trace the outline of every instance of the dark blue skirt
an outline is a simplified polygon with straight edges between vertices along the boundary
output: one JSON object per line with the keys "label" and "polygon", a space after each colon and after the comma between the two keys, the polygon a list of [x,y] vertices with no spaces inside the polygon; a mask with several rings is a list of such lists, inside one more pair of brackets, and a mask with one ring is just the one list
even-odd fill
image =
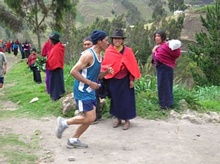
{"label": "dark blue skirt", "polygon": [[64,84],[63,69],[57,68],[57,69],[50,71],[49,75],[50,77],[49,83],[51,84],[49,84],[50,90],[49,88],[50,92],[50,96],[52,100],[57,100],[62,97],[65,92]]}
{"label": "dark blue skirt", "polygon": [[174,99],[173,101],[173,68],[170,67],[163,64],[160,64],[160,65],[156,67],[157,73],[157,81],[158,93],[159,105],[162,107],[168,108],[172,107]]}
{"label": "dark blue skirt", "polygon": [[129,87],[130,83],[129,76],[125,76],[127,77],[121,79],[117,79],[113,78],[108,80],[108,87],[111,101],[110,106],[110,114],[116,117],[117,118],[124,120],[132,119],[136,117],[136,113],[135,96],[134,88],[131,88]]}

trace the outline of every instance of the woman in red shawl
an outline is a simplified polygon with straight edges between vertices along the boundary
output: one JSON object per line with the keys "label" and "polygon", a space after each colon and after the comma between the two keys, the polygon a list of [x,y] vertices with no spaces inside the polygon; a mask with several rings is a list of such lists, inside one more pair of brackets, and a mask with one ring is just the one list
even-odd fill
{"label": "woman in red shawl", "polygon": [[[44,46],[43,46],[41,54],[42,56],[47,58],[49,53],[53,46],[49,38],[44,44]],[[49,95],[50,91],[50,85],[49,87],[50,81],[49,82],[50,73],[49,75],[50,72],[47,68],[45,71],[46,74],[45,79],[46,86],[46,90]]]}
{"label": "woman in red shawl", "polygon": [[49,74],[50,78],[49,83],[50,81],[49,88],[50,86],[49,90],[51,99],[55,101],[56,100],[60,99],[64,94],[65,93],[64,82],[63,67],[64,69],[64,59],[65,49],[64,45],[60,42],[60,35],[58,32],[54,32],[49,36],[50,40],[53,45],[52,49],[49,52],[46,63],[46,69],[48,69],[50,73]]}
{"label": "woman in red shawl", "polygon": [[157,45],[154,47],[152,51],[153,63],[155,65],[157,74],[157,82],[158,96],[160,108],[163,110],[167,110],[173,106],[173,77],[175,64],[176,60],[180,55],[180,48],[173,49],[169,47],[169,43],[167,42],[166,41],[166,36],[165,32],[161,30],[157,30],[154,35],[154,39]]}
{"label": "woman in red shawl", "polygon": [[131,48],[124,46],[123,42],[126,37],[124,37],[123,30],[118,29],[113,32],[112,39],[112,43],[105,52],[103,61],[101,71],[105,71],[106,68],[111,67],[113,68],[114,72],[113,74],[109,74],[104,77],[107,79],[107,83],[111,101],[110,108],[110,114],[114,116],[116,119],[113,125],[114,128],[118,127],[122,122],[122,120],[126,120],[123,127],[123,130],[127,130],[130,126],[130,121],[128,120],[135,118],[136,116],[135,94],[134,87],[134,80],[140,78],[140,73],[138,65],[134,54]]}

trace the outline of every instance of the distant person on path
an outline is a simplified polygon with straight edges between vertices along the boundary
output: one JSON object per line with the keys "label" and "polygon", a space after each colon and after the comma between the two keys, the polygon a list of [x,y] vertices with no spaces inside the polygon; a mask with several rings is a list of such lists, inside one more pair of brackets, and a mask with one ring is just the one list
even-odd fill
{"label": "distant person on path", "polygon": [[25,59],[24,48],[24,44],[26,43],[20,43],[19,47],[21,54],[22,59]]}
{"label": "distant person on path", "polygon": [[114,116],[116,119],[113,124],[113,128],[117,128],[122,122],[122,120],[126,120],[123,127],[123,130],[127,130],[130,126],[130,121],[128,120],[135,118],[136,116],[135,90],[134,89],[134,80],[139,78],[141,76],[140,73],[139,67],[132,49],[124,45],[124,39],[126,38],[124,35],[123,30],[119,29],[116,29],[111,37],[112,42],[106,50],[104,55],[104,59],[102,63],[102,71],[104,71],[106,67],[110,66],[114,69],[114,74],[109,74],[104,77],[107,81],[107,84],[110,97],[110,114]]}
{"label": "distant person on path", "polygon": [[36,49],[34,48],[32,48],[31,53],[28,58],[27,63],[31,70],[32,70],[33,74],[33,80],[37,83],[39,84],[42,83],[40,71],[37,66],[36,64],[36,60],[38,55],[37,56]]}
{"label": "distant person on path", "polygon": [[[49,38],[44,44],[42,50],[41,54],[42,56],[47,58],[49,53],[53,46]],[[46,74],[45,78],[46,88],[47,93],[50,94],[50,89],[49,91],[50,85],[49,86],[50,82],[50,80],[49,82],[50,78],[50,71],[46,68],[45,72]]]}
{"label": "distant person on path", "polygon": [[49,37],[51,42],[53,46],[51,50],[49,52],[48,57],[46,63],[46,69],[48,69],[50,78],[49,81],[49,91],[51,99],[55,101],[61,98],[65,93],[63,69],[64,67],[64,61],[65,47],[60,41],[60,35],[59,33],[55,31]]}
{"label": "distant person on path", "polygon": [[26,40],[23,46],[23,49],[25,57],[26,58],[28,58],[30,54],[31,45],[29,45],[31,44],[27,41]]}
{"label": "distant person on path", "polygon": [[153,48],[152,53],[152,63],[155,65],[157,74],[157,86],[159,103],[160,107],[162,110],[166,110],[172,107],[173,105],[173,78],[175,63],[176,59],[180,56],[180,48],[173,50],[170,48],[168,42],[166,42],[166,33],[162,30],[157,30],[154,35],[154,39],[157,45]]}
{"label": "distant person on path", "polygon": [[2,88],[4,83],[4,75],[6,74],[7,68],[7,60],[3,52],[0,52],[0,88]]}
{"label": "distant person on path", "polygon": [[20,43],[14,42],[12,46],[12,51],[13,49],[14,56],[17,56],[18,52],[19,44]]}
{"label": "distant person on path", "polygon": [[0,45],[0,52],[4,52],[4,48],[3,50],[2,45]]}
{"label": "distant person on path", "polygon": [[77,107],[81,113],[82,111],[84,115],[78,115],[68,119],[64,119],[58,116],[57,123],[56,134],[57,138],[61,138],[64,131],[69,125],[80,124],[72,137],[68,139],[67,144],[67,148],[86,148],[89,146],[83,143],[79,140],[80,136],[85,132],[90,125],[96,118],[96,95],[95,90],[99,89],[99,85],[97,82],[98,76],[102,77],[108,73],[112,73],[112,69],[107,67],[106,71],[100,74],[101,62],[102,58],[101,51],[103,51],[107,48],[108,44],[108,37],[105,31],[99,30],[94,30],[91,35],[91,39],[93,43],[93,46],[85,51],[83,51],[77,63],[73,67],[70,73],[75,79],[74,86],[74,98],[76,101]]}
{"label": "distant person on path", "polygon": [[6,42],[6,47],[5,45],[6,49],[6,53],[7,51],[10,55],[11,52],[12,44],[10,40]]}

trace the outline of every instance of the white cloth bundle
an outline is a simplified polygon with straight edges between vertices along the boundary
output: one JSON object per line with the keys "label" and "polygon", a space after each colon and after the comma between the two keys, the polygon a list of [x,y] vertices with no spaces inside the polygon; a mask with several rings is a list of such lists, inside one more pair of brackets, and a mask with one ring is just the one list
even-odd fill
{"label": "white cloth bundle", "polygon": [[181,47],[181,41],[180,41],[176,39],[171,39],[173,40],[169,40],[168,43],[169,47],[171,50],[175,50]]}

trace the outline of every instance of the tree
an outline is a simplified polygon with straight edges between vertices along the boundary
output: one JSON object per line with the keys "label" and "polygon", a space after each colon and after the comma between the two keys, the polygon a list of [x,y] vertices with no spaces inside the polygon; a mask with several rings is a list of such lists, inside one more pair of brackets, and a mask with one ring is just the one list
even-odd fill
{"label": "tree", "polygon": [[[195,80],[196,80],[198,85],[215,85],[219,86],[220,84],[220,50],[219,52],[220,43],[220,0],[216,0],[216,2],[214,6],[207,6],[206,11],[206,17],[205,19],[202,15],[201,18],[202,26],[205,27],[206,31],[201,31],[200,33],[196,33],[195,37],[197,42],[196,45],[189,45],[188,48],[190,53],[189,57],[193,59],[197,66],[199,66],[205,75],[206,77],[205,79],[198,75],[199,74],[194,74]],[[195,78],[198,77],[200,78]]]}
{"label": "tree", "polygon": [[168,0],[168,6],[170,11],[173,12],[177,10],[185,10],[186,8],[185,3],[184,5],[184,0]]}
{"label": "tree", "polygon": [[99,20],[101,19],[97,18],[96,19],[93,23],[93,24],[87,27],[80,28],[76,29],[76,28],[73,29],[73,33],[71,41],[71,46],[72,44],[74,54],[72,56],[72,60],[77,59],[82,51],[83,49],[82,44],[83,38],[90,35],[93,30],[98,29],[104,30],[109,36],[111,35],[113,30],[117,28],[122,28],[122,29],[126,28],[125,18],[124,15],[119,15],[121,16],[117,16],[111,21],[108,20],[110,19]]}
{"label": "tree", "polygon": [[62,42],[65,43],[66,43],[65,58],[65,63],[69,63],[73,58],[73,53],[75,45],[74,45],[72,40],[75,40],[75,37],[74,32],[76,29],[75,25],[76,21],[75,22],[76,16],[76,5],[78,2],[78,0],[72,0],[72,4],[73,2],[74,4],[71,10],[65,13],[64,20],[61,22],[60,23],[63,27],[62,26],[64,33],[63,31],[62,38]]}
{"label": "tree", "polygon": [[7,27],[9,30],[9,28],[14,32],[20,32],[22,29],[22,20],[16,17],[16,15],[15,15],[9,11],[7,10],[6,10],[5,6],[0,5],[0,12],[1,18],[0,20],[1,26]]}
{"label": "tree", "polygon": [[126,33],[128,36],[126,40],[125,41],[128,46],[132,47],[133,51],[134,51],[135,55],[139,62],[139,64],[144,65],[146,64],[148,58],[151,54],[151,49],[149,43],[149,33],[147,29],[144,29],[144,23],[136,23],[133,28],[129,27],[126,29]]}
{"label": "tree", "polygon": [[135,22],[142,21],[144,20],[141,18],[141,13],[140,13],[135,5],[127,0],[122,0],[121,4],[127,9],[128,9],[128,10],[126,17],[126,21],[129,23],[127,24],[133,25]]}
{"label": "tree", "polygon": [[53,30],[61,31],[62,29],[62,25],[61,21],[62,21],[65,14],[65,12],[70,11],[75,4],[70,2],[70,0],[64,0],[66,1],[60,0],[51,0],[50,3],[48,1],[44,3],[44,0],[4,0],[4,1],[12,11],[16,14],[18,18],[22,19],[25,24],[27,24],[27,25],[32,32],[37,35],[38,41],[38,48],[41,49],[41,33],[44,33],[46,30],[48,25],[46,21],[45,20],[48,16],[53,17],[52,21],[50,21],[50,24]]}
{"label": "tree", "polygon": [[161,18],[165,18],[167,15],[167,13],[165,9],[164,10],[164,5],[166,5],[166,2],[161,0],[150,0],[149,6],[151,7],[153,11],[152,15],[152,19],[155,20],[160,20]]}

